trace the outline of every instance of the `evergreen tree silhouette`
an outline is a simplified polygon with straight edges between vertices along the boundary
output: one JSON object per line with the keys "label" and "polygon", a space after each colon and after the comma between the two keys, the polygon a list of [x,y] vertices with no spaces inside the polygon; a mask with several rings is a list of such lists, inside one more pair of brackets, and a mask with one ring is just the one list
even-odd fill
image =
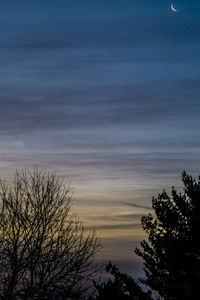
{"label": "evergreen tree silhouette", "polygon": [[170,196],[164,191],[152,200],[152,206],[155,212],[155,217],[152,214],[142,217],[142,224],[144,229],[148,235],[148,241],[141,241],[142,250],[136,248],[136,253],[144,259],[144,268],[147,278],[141,281],[152,289],[158,292],[163,299],[172,300],[187,300],[196,299],[199,293],[200,279],[200,176],[197,180],[183,172],[182,177],[184,187],[184,191],[180,195],[173,187]]}
{"label": "evergreen tree silhouette", "polygon": [[152,300],[150,292],[146,293],[142,291],[141,287],[136,283],[132,277],[124,273],[121,273],[117,267],[110,262],[109,263],[106,267],[106,271],[111,273],[110,274],[113,276],[114,280],[110,279],[106,282],[101,283],[99,284],[95,282],[94,281],[94,285],[98,293],[95,299],[96,300],[113,300],[111,299],[118,300]]}

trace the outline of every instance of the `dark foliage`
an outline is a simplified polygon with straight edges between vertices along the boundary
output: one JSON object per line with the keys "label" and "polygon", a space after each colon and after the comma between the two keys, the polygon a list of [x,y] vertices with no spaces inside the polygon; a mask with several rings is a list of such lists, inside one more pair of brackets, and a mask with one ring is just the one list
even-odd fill
{"label": "dark foliage", "polygon": [[100,246],[94,232],[89,233],[85,231],[78,219],[71,211],[71,198],[68,191],[54,174],[49,174],[36,170],[32,173],[27,171],[16,173],[14,184],[10,186],[4,182],[1,182],[0,189],[0,196],[2,204],[0,215],[0,299],[4,300],[17,299],[23,300],[28,299],[80,299],[84,294],[87,287],[86,282],[95,271],[93,260],[94,255]]}
{"label": "dark foliage", "polygon": [[145,267],[146,279],[141,281],[159,293],[165,300],[189,300],[198,298],[200,281],[200,177],[196,180],[190,176],[183,172],[182,177],[184,188],[183,194],[178,194],[173,187],[170,196],[164,191],[152,200],[152,206],[155,212],[155,217],[150,214],[142,218],[143,229],[148,233],[148,241],[141,241],[142,250],[136,249],[136,253],[143,258]]}
{"label": "dark foliage", "polygon": [[118,268],[110,263],[106,266],[106,271],[111,273],[110,274],[114,277],[114,280],[109,279],[107,282],[104,282],[99,284],[95,282],[94,281],[94,285],[97,291],[97,295],[94,300],[113,300],[111,299],[120,300],[152,300],[150,292],[148,293],[143,292],[140,286],[134,281],[132,277],[126,274],[120,272]]}

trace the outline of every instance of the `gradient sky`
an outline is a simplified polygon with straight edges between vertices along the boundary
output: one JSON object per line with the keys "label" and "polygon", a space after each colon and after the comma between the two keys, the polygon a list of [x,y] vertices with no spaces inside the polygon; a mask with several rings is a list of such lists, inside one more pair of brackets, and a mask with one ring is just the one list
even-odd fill
{"label": "gradient sky", "polygon": [[0,1],[0,176],[10,179],[16,168],[31,168],[35,165],[50,170],[56,170],[67,182],[71,181],[74,192],[74,206],[87,227],[95,226],[104,246],[99,258],[106,261],[111,260],[125,271],[135,275],[142,274],[141,265],[134,253],[134,248],[144,236],[140,223],[141,216],[151,211],[151,198],[163,189],[174,185],[181,188],[180,174],[184,169],[194,176],[200,173],[200,62],[200,2],[196,0],[174,0],[174,6],[180,11],[173,13],[170,9],[171,2],[166,0],[84,0],[47,0],[11,1]]}

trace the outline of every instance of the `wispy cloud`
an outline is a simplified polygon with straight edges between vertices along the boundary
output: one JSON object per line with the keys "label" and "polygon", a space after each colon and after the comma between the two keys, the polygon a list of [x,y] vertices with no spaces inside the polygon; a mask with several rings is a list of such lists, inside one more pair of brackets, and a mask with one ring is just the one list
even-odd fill
{"label": "wispy cloud", "polygon": [[[53,1],[28,1],[20,0],[15,3],[11,1],[0,1],[0,25],[2,29],[0,35],[0,167],[0,175],[10,177],[15,168],[39,166],[57,170],[67,181],[71,179],[74,187],[77,208],[86,224],[97,225],[99,231],[117,233],[121,228],[123,232],[118,240],[121,250],[123,244],[130,248],[129,238],[138,242],[140,216],[151,211],[151,198],[163,189],[174,185],[180,187],[180,173],[184,169],[196,175],[199,171],[200,159],[199,155],[200,137],[199,133],[200,95],[200,61],[199,57],[200,43],[198,32],[200,25],[199,11],[200,5],[196,0],[176,2],[181,8],[179,14],[171,15],[167,2],[158,0],[114,1]],[[113,249],[115,243],[109,235],[107,249]],[[120,250],[118,261],[124,253]]]}

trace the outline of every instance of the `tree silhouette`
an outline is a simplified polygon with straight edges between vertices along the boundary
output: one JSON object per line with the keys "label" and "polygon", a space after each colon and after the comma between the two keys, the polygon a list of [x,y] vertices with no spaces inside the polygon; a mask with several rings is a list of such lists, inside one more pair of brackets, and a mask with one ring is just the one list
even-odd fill
{"label": "tree silhouette", "polygon": [[109,300],[113,299],[118,300],[152,300],[150,292],[146,293],[142,291],[141,287],[136,283],[132,277],[126,274],[120,272],[119,269],[110,262],[106,267],[106,271],[111,273],[110,274],[114,277],[114,280],[109,279],[107,282],[99,283],[94,282],[94,285],[97,291],[97,295],[94,300]]}
{"label": "tree silhouette", "polygon": [[152,200],[152,206],[155,212],[155,216],[149,215],[142,217],[142,224],[144,229],[148,235],[148,241],[141,241],[142,250],[136,249],[136,253],[143,258],[146,276],[146,279],[141,281],[159,293],[159,295],[168,300],[173,299],[187,300],[196,299],[199,293],[200,275],[200,176],[197,180],[183,172],[182,177],[184,188],[184,192],[180,195],[173,187],[170,196],[164,191]]}
{"label": "tree silhouette", "polygon": [[65,188],[59,178],[53,174],[48,174],[44,171],[40,172],[36,169],[32,173],[28,171],[22,171],[16,173],[13,185],[9,185],[4,182],[0,183],[0,197],[2,202],[0,214],[0,298],[4,300],[17,299],[81,299],[87,287],[86,281],[95,271],[93,262],[93,258],[99,247],[99,242],[94,232],[85,232],[84,228],[77,218],[71,211],[71,197],[68,189]]}

